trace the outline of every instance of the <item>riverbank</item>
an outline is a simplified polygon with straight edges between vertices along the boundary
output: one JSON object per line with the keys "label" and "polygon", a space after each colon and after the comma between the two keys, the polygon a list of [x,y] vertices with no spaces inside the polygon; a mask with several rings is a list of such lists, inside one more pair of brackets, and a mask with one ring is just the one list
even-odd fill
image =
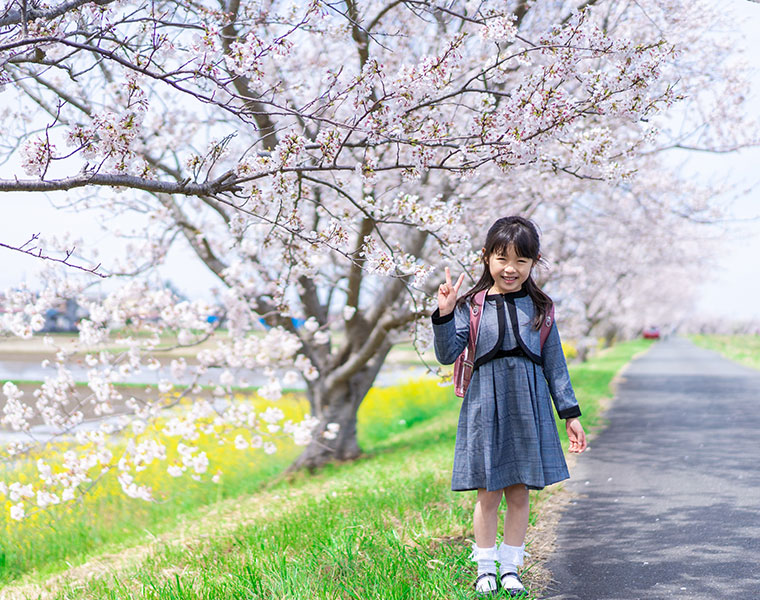
{"label": "riverbank", "polygon": [[[473,568],[468,558],[471,533],[472,495],[450,492],[450,472],[459,402],[447,387],[448,399],[431,413],[414,415],[415,400],[406,396],[402,416],[377,412],[365,416],[371,421],[386,419],[371,439],[360,435],[364,456],[354,463],[330,465],[312,476],[300,473],[285,477],[272,476],[254,492],[191,507],[179,503],[173,515],[151,525],[143,518],[140,529],[120,542],[103,539],[80,554],[72,536],[66,562],[76,565],[56,574],[55,563],[30,570],[2,591],[6,599],[27,597],[64,598],[276,597],[359,598],[469,598]],[[600,405],[609,396],[609,384],[622,365],[650,344],[638,341],[614,347],[584,365],[572,365],[571,375],[584,412],[583,423],[591,432],[601,424]],[[526,567],[526,582],[536,591],[541,588],[540,564],[551,550],[551,519],[556,519],[565,500],[560,485],[532,495],[533,507],[529,543],[533,555]],[[83,516],[90,524],[92,514],[106,515],[113,520],[108,530],[118,534],[123,527],[114,511],[89,509]],[[375,404],[387,411],[392,403],[386,400]],[[126,499],[123,510],[137,502]],[[360,427],[367,423],[360,411]]]}

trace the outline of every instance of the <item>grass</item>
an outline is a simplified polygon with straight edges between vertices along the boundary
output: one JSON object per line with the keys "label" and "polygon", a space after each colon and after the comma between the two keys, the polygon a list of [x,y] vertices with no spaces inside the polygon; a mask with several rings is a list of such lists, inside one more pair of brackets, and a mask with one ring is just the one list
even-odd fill
{"label": "grass", "polygon": [[[156,489],[159,502],[149,503],[125,497],[114,473],[107,473],[91,491],[77,503],[50,507],[46,510],[37,512],[20,522],[8,519],[12,500],[0,496],[0,586],[30,572],[41,578],[79,563],[98,553],[118,551],[121,547],[142,543],[176,527],[197,509],[228,499],[253,493],[284,471],[302,449],[286,438],[278,442],[278,452],[268,456],[259,450],[237,451],[227,446],[219,447],[214,438],[203,436],[191,444],[207,453],[209,460],[209,471],[200,483],[187,477],[173,478],[167,475],[165,463],[155,463],[139,474],[139,481]],[[369,446],[430,417],[444,407],[455,407],[456,401],[448,388],[442,388],[430,379],[386,388],[373,388],[360,408],[358,432],[361,443]],[[275,404],[285,412],[286,417],[298,421],[309,409],[303,394],[287,394]],[[28,461],[11,472],[0,470],[0,480],[28,483],[37,479],[35,461]],[[60,467],[60,456],[66,448],[57,445],[40,454],[49,465]],[[149,437],[158,439],[166,445],[170,464],[177,441],[149,431]],[[259,412],[272,403],[249,398]],[[208,479],[218,471],[222,473],[220,482],[214,485]],[[122,451],[114,445],[112,451],[117,458]],[[237,432],[233,431],[227,437],[232,440]]]}
{"label": "grass", "polygon": [[[58,583],[55,598],[363,598],[472,598],[473,565],[469,560],[473,495],[450,492],[450,473],[459,403],[451,388],[430,387],[424,392],[417,388],[398,389],[394,397],[367,398],[360,411],[359,439],[366,455],[354,463],[328,465],[313,476],[303,474],[274,478],[270,472],[250,485],[259,491],[228,490],[219,498],[198,498],[170,509],[150,524],[152,543],[145,544],[145,533],[125,516],[136,502],[123,499],[124,507],[113,506],[109,530],[125,534],[85,544],[93,520],[82,514],[82,539],[76,539],[76,529],[71,529],[68,561],[77,564],[107,548],[114,552],[124,548],[122,560],[97,559],[75,576],[70,572]],[[571,366],[571,376],[584,413],[583,423],[590,430],[600,425],[599,402],[609,395],[609,382],[623,364],[650,344],[638,341],[616,346],[583,365]],[[15,576],[37,569],[37,581],[66,563],[60,558],[48,563],[18,565]],[[532,503],[539,504],[554,492],[550,489],[532,495]],[[125,550],[135,542],[144,544],[141,552]],[[530,528],[540,527],[534,512]],[[103,511],[90,511],[102,519]]]}
{"label": "grass", "polygon": [[[449,473],[441,467],[441,456],[451,452],[452,414],[451,409],[429,421],[396,435],[398,446],[351,464],[325,468],[316,477],[297,476],[267,490],[279,496],[271,515],[183,545],[171,543],[157,545],[149,557],[127,574],[92,581],[83,597],[208,598],[414,598],[424,589],[428,597],[465,597],[466,562],[461,550],[468,510],[464,502],[447,491]],[[456,565],[464,581],[452,580],[450,569],[430,568],[432,559]],[[59,597],[77,597],[65,589]]]}
{"label": "grass", "polygon": [[696,335],[690,336],[691,340],[698,345],[711,350],[718,352],[728,358],[753,368],[760,369],[760,335]]}

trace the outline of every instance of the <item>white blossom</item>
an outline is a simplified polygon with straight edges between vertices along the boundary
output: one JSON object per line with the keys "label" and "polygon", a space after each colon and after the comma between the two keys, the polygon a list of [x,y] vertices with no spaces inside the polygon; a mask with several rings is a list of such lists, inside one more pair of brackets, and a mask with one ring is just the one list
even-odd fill
{"label": "white blossom", "polygon": [[336,439],[340,430],[340,424],[338,423],[332,422],[327,424],[325,430],[322,435],[325,439],[332,440]]}
{"label": "white blossom", "polygon": [[22,502],[15,504],[10,507],[10,518],[14,520],[20,521],[24,519],[26,515],[25,514],[24,506]]}
{"label": "white blossom", "polygon": [[182,475],[183,471],[182,467],[178,465],[168,465],[167,470],[168,474],[172,477],[179,477]]}

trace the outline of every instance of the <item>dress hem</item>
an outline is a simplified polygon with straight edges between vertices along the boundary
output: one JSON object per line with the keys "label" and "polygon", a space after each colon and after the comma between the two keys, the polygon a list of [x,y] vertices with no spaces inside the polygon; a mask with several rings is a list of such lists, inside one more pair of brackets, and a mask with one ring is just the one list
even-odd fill
{"label": "dress hem", "polygon": [[493,489],[490,489],[486,486],[459,487],[451,486],[451,491],[457,492],[472,491],[480,489],[485,489],[488,491],[498,491],[510,486],[521,484],[526,486],[530,490],[541,490],[551,485],[570,479],[570,474],[553,480],[546,483],[542,486],[537,486],[525,483],[524,481],[519,481],[509,482],[503,485]]}

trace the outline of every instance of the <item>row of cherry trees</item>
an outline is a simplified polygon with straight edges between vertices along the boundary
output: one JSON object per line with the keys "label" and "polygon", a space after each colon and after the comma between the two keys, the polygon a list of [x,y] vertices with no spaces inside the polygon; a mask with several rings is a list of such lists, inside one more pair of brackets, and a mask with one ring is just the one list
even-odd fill
{"label": "row of cherry trees", "polygon": [[[31,425],[42,422],[82,444],[57,468],[41,463],[37,483],[0,483],[14,503],[14,516],[75,497],[102,473],[116,473],[127,495],[150,499],[153,492],[139,480],[142,468],[167,456],[166,442],[150,436],[147,425],[162,417],[162,433],[181,447],[182,463],[167,466],[172,474],[205,477],[209,460],[192,444],[202,432],[241,448],[253,446],[273,451],[272,436],[287,434],[306,447],[296,466],[316,467],[328,460],[357,457],[356,412],[395,341],[411,336],[422,349],[430,342],[431,297],[444,265],[475,274],[479,246],[490,221],[510,213],[530,215],[541,225],[548,268],[539,275],[558,302],[565,334],[582,341],[640,326],[643,307],[655,318],[670,316],[700,254],[692,243],[698,222],[715,218],[708,190],[689,188],[661,157],[667,148],[693,146],[717,151],[753,141],[737,104],[745,89],[726,48],[706,33],[718,18],[707,7],[686,1],[588,2],[346,0],[342,3],[226,0],[74,1],[45,5],[13,0],[0,15],[0,78],[4,131],[0,151],[13,169],[2,172],[0,191],[12,193],[66,192],[72,206],[109,215],[140,215],[145,225],[127,254],[110,264],[88,264],[86,244],[76,267],[48,268],[39,288],[6,291],[2,325],[7,334],[30,338],[40,329],[44,312],[61,298],[78,297],[88,311],[75,344],[50,346],[49,375],[31,398],[7,382],[2,425],[31,434],[2,450],[7,463],[27,459],[40,442]],[[239,369],[257,369],[269,379],[258,393],[274,402],[297,379],[306,383],[312,415],[301,423],[286,422],[276,406],[259,414],[245,404],[196,401],[189,411],[168,413],[166,395],[182,376],[194,381],[214,373],[220,399],[240,383]],[[179,299],[146,279],[178,244],[191,248],[198,263],[221,283],[220,307]],[[147,370],[161,373],[159,388],[126,397],[119,382]],[[195,362],[159,360],[168,335],[178,347],[207,342]],[[87,415],[108,415],[121,406],[130,413],[94,429],[79,427]],[[85,353],[87,389],[75,388],[69,362]],[[104,299],[88,293],[98,274],[121,281]],[[71,264],[76,261],[50,242],[36,251]],[[206,316],[221,309],[226,329],[219,332]],[[108,443],[114,434],[128,440],[122,453]],[[249,439],[229,436],[242,427],[252,432]],[[128,349],[120,353],[103,351],[109,344]]]}

